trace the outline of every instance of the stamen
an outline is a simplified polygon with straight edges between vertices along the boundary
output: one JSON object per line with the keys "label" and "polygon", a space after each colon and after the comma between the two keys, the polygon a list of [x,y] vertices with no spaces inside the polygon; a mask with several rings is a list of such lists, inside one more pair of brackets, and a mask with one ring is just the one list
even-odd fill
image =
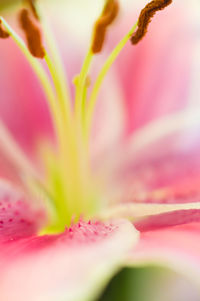
{"label": "stamen", "polygon": [[[64,112],[62,111],[60,102],[64,102],[64,98],[59,91],[61,88],[59,80],[56,74],[56,68],[45,49],[45,58],[54,81],[56,90],[55,92],[52,88],[48,76],[39,61],[35,59],[20,37],[13,31],[4,19],[0,17],[3,26],[20,48],[38,76],[41,82],[48,100],[55,127],[58,144],[58,146],[55,151],[56,155],[52,152],[50,163],[45,164],[46,176],[47,176],[45,190],[49,191],[52,196],[52,203],[55,204],[55,221],[52,221],[55,231],[59,231],[63,230],[66,224],[70,225],[72,216],[78,219],[81,213],[88,214],[91,212],[96,211],[96,202],[94,202],[93,191],[90,187],[91,185],[91,181],[87,171],[88,167],[87,163],[88,161],[86,152],[81,150],[82,143],[81,137],[79,140],[79,133],[76,134],[76,124],[70,111],[69,110],[70,119],[66,120],[68,116],[63,116]],[[88,65],[90,64],[86,64],[86,68],[83,68],[83,77],[81,77],[81,84],[83,78],[83,83],[87,85]],[[48,147],[47,153],[51,153],[51,149]],[[53,94],[57,91],[57,95]]]}
{"label": "stamen", "polygon": [[136,44],[139,42],[140,42],[147,32],[148,26],[151,21],[151,20],[157,11],[162,10],[166,7],[172,3],[172,0],[153,0],[145,6],[145,8],[141,11],[138,22],[138,26],[137,30],[131,38],[131,43],[135,45]]}
{"label": "stamen", "polygon": [[94,27],[94,35],[92,44],[91,49],[94,55],[100,52],[101,52],[105,39],[106,34],[108,26],[111,25],[117,16],[119,11],[119,6],[118,1],[114,0],[107,0],[102,13],[98,20],[97,21]]}
{"label": "stamen", "polygon": [[97,77],[96,82],[95,82],[90,96],[88,100],[87,113],[86,111],[85,122],[85,129],[84,134],[87,142],[88,142],[90,134],[90,132],[92,121],[95,105],[97,101],[98,96],[102,83],[111,67],[127,43],[130,39],[136,29],[137,25],[137,22],[130,30],[121,40],[111,53],[104,64]]}
{"label": "stamen", "polygon": [[0,38],[5,39],[9,37],[9,33],[3,29],[2,25],[2,21],[0,19]]}
{"label": "stamen", "polygon": [[[40,26],[42,31],[45,38],[45,43],[50,53],[49,55],[46,50],[45,48],[45,59],[54,82],[55,87],[59,103],[60,103],[61,109],[61,110],[67,119],[71,118],[70,117],[71,107],[71,99],[69,90],[67,86],[67,81],[66,77],[65,70],[63,67],[62,61],[60,57],[59,51],[56,46],[56,42],[52,33],[51,30],[50,26],[46,17],[42,13],[40,6],[36,5],[35,0],[32,0],[31,2],[37,15],[40,16]],[[29,1],[31,0],[26,0]]]}
{"label": "stamen", "polygon": [[41,34],[39,29],[33,22],[30,17],[29,13],[27,9],[23,9],[20,13],[19,18],[20,24],[25,33],[28,45],[28,47],[32,55],[38,58],[44,58],[45,54],[45,52],[44,48],[42,44],[41,38]]}
{"label": "stamen", "polygon": [[38,14],[38,12],[35,6],[35,0],[27,0],[27,1],[34,16],[38,21],[40,18]]}
{"label": "stamen", "polygon": [[39,61],[34,58],[29,51],[23,41],[1,16],[0,21],[6,29],[9,34],[21,50],[27,60],[38,78],[45,95],[48,102],[49,107],[55,128],[55,133],[56,131],[58,141],[61,140],[66,140],[63,131],[62,120],[59,108],[57,105],[57,99],[56,99],[50,82],[48,76],[45,71],[42,67]]}

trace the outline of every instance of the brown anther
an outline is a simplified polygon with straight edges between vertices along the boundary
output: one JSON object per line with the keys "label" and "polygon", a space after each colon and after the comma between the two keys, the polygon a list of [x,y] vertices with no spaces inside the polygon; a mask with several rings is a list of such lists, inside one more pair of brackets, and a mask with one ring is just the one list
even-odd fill
{"label": "brown anther", "polygon": [[2,26],[2,22],[0,19],[0,38],[5,39],[9,37],[9,33],[4,30]]}
{"label": "brown anther", "polygon": [[131,38],[131,42],[132,44],[136,44],[144,37],[147,32],[148,26],[151,21],[151,20],[157,11],[162,10],[166,7],[172,3],[172,0],[153,0],[145,6],[145,8],[141,11],[138,22],[138,27],[136,32],[135,32]]}
{"label": "brown anther", "polygon": [[38,20],[40,19],[36,8],[35,5],[35,0],[27,0],[27,4],[28,3],[31,10],[35,18]]}
{"label": "brown anther", "polygon": [[40,30],[34,23],[31,19],[29,12],[27,9],[22,9],[19,16],[19,19],[21,27],[24,31],[26,36],[28,47],[32,55],[38,58],[44,58],[45,54],[45,52],[44,48],[42,44],[42,40]]}
{"label": "brown anther", "polygon": [[99,18],[96,22],[94,26],[93,40],[92,43],[91,49],[94,54],[101,52],[105,39],[107,31],[108,26],[111,25],[116,18],[118,14],[119,10],[119,6],[118,1],[114,0],[107,0],[102,12],[101,16]]}

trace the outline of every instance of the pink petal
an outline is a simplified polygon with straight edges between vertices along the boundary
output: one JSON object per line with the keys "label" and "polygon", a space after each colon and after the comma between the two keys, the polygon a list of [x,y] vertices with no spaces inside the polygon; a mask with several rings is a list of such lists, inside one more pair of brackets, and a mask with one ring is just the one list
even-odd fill
{"label": "pink petal", "polygon": [[193,223],[185,225],[177,226],[159,230],[154,231],[150,231],[141,233],[140,243],[133,250],[129,258],[132,264],[136,265],[143,264],[151,264],[153,263],[169,267],[183,273],[188,277],[191,277],[193,281],[199,284],[200,256],[199,258],[200,250],[199,238],[200,230],[200,223]]}
{"label": "pink petal", "polygon": [[[189,101],[191,85],[192,67],[195,46],[197,46],[198,30],[185,7],[185,2],[181,0],[181,3],[175,3],[161,12],[157,14],[150,25],[147,35],[139,45],[133,47],[129,46],[125,49],[119,59],[118,70],[118,75],[122,84],[126,103],[127,117],[127,129],[129,132],[146,124],[152,120],[183,108]],[[130,15],[126,18],[133,22],[134,16],[132,10]],[[127,26],[127,20],[124,27]]]}
{"label": "pink petal", "polygon": [[21,180],[18,173],[17,167],[13,165],[13,162],[12,162],[8,159],[6,154],[5,153],[0,151],[0,167],[1,165],[0,174],[0,178],[3,178],[9,180],[10,182],[17,183],[19,185],[21,184]]}
{"label": "pink petal", "polygon": [[44,213],[41,209],[35,208],[28,202],[24,194],[16,189],[10,184],[4,181],[0,181],[0,242],[14,240],[36,234],[45,223],[46,221],[46,217]]}
{"label": "pink petal", "polygon": [[[172,147],[172,153],[163,154],[156,154],[159,156],[140,164],[131,172],[134,172],[135,183],[132,177],[133,185],[138,185],[135,195],[133,194],[133,198],[128,200],[128,202],[133,202],[151,204],[185,204],[186,206],[191,203],[196,204],[200,203],[200,191],[199,186],[200,174],[199,147],[196,143],[193,147],[186,150],[173,151],[173,144]],[[151,230],[159,228],[200,221],[200,211],[197,205],[198,208],[177,211],[150,216],[147,216],[134,225],[140,230]]]}
{"label": "pink petal", "polygon": [[1,56],[0,67],[1,71],[0,86],[1,93],[0,110],[0,116],[16,139],[24,148],[27,151],[32,154],[39,137],[49,136],[52,129],[47,106],[42,90],[38,82],[28,64],[18,48],[10,38],[8,40],[1,42]]}
{"label": "pink petal", "polygon": [[166,227],[180,225],[196,222],[200,222],[200,210],[198,209],[192,209],[190,210],[185,210],[173,211],[169,213],[165,213],[152,216],[148,216],[140,221],[134,223],[135,227],[140,231],[148,231],[155,230]]}
{"label": "pink petal", "polygon": [[[0,66],[1,71],[0,82],[1,99],[0,100],[0,118],[9,130],[12,136],[29,157],[36,162],[37,155],[38,143],[41,139],[48,139],[52,138],[52,126],[46,102],[41,88],[35,76],[20,51],[11,39],[1,42],[1,48],[0,53],[1,57]],[[0,176],[19,184],[20,180],[18,168],[12,162],[1,144],[0,147],[0,161],[1,165]]]}
{"label": "pink petal", "polygon": [[[199,209],[200,195],[199,183],[200,177],[200,168],[198,134],[197,134],[199,127],[193,127],[189,129],[185,129],[181,132],[161,138],[157,141],[148,145],[139,151],[134,150],[125,165],[121,164],[121,169],[113,175],[112,181],[115,183],[115,190],[118,189],[118,197],[120,204],[118,210],[115,209],[114,216],[121,216],[126,217],[133,221],[136,228],[143,231],[200,221],[200,213]],[[143,206],[141,214],[137,215],[137,209]],[[148,134],[151,135],[150,129]],[[159,211],[163,206],[163,210]],[[154,213],[151,209],[154,208]],[[117,179],[117,182],[113,179]]]}
{"label": "pink petal", "polygon": [[[200,171],[200,166],[199,153],[200,149],[199,140],[199,125],[185,128],[163,136],[152,142],[147,143],[138,148],[137,139],[134,140],[130,148],[126,149],[126,146],[121,150],[122,154],[115,158],[113,166],[115,162],[115,168],[112,174],[112,180],[116,187],[121,186],[121,201],[126,202],[168,203],[185,203],[198,202],[200,193],[199,187]],[[140,141],[147,138],[147,133],[143,136],[144,132],[139,135]],[[154,135],[150,125],[148,131],[148,136]],[[193,114],[191,117],[196,118]],[[177,120],[175,115],[174,121]],[[185,117],[187,118],[187,113]]]}
{"label": "pink petal", "polygon": [[0,265],[1,269],[0,284],[0,299],[8,301],[21,300],[39,300],[44,301],[65,300],[67,301],[84,300],[95,297],[104,286],[113,274],[117,271],[128,252],[137,241],[138,235],[134,228],[129,222],[122,220],[108,223],[94,222],[87,223],[82,221],[68,229],[62,234],[55,235],[35,236],[1,244],[1,258]]}
{"label": "pink petal", "polygon": [[[131,182],[132,184],[132,196],[135,187],[135,201],[144,201],[150,203],[177,203],[198,202],[200,198],[200,190],[198,185],[200,177],[200,175],[199,144],[193,145],[187,149],[181,148],[181,146],[174,150],[173,147],[173,143],[171,143],[171,151],[164,152],[158,148],[153,157],[133,163],[132,168],[132,172],[130,167],[126,177],[128,184],[131,190]],[[130,195],[131,191],[126,192]]]}
{"label": "pink petal", "polygon": [[101,218],[107,219],[112,218],[117,218],[122,217],[132,221],[135,227],[140,231],[149,231],[166,227],[178,225],[185,224],[193,222],[200,222],[200,202],[195,203],[171,204],[167,204],[129,203],[123,203],[119,205],[114,205],[104,211],[100,213]]}
{"label": "pink petal", "polygon": [[109,76],[106,77],[105,82],[101,90],[101,91],[94,114],[92,128],[91,151],[98,165],[98,160],[102,160],[103,157],[96,157],[99,156],[107,156],[109,152],[112,153],[114,149],[119,142],[124,133],[125,115],[122,93],[119,86],[116,82],[116,78],[114,77],[112,72],[110,72]]}

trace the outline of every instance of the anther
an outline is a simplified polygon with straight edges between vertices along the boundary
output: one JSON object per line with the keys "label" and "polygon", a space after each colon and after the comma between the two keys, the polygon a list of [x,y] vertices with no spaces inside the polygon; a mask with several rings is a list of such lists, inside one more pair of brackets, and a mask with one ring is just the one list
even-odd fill
{"label": "anther", "polygon": [[5,39],[9,37],[9,33],[4,30],[2,26],[2,22],[0,19],[0,38]]}
{"label": "anther", "polygon": [[108,26],[111,25],[116,18],[118,14],[119,10],[119,6],[118,1],[114,0],[107,0],[101,15],[94,25],[94,29],[93,38],[91,49],[94,54],[101,52],[105,39]]}
{"label": "anther", "polygon": [[45,52],[44,48],[42,44],[41,34],[39,28],[34,23],[31,19],[29,12],[27,9],[22,9],[20,13],[19,18],[20,24],[25,33],[28,45],[28,47],[32,55],[38,58],[44,58],[45,54]]}
{"label": "anther", "polygon": [[38,20],[40,19],[36,8],[35,5],[35,0],[27,0],[27,4],[28,3],[30,8],[32,12],[34,17]]}
{"label": "anther", "polygon": [[145,6],[145,8],[141,11],[138,22],[138,26],[137,30],[131,38],[131,42],[132,44],[136,44],[140,41],[141,41],[147,32],[148,26],[151,21],[151,20],[157,11],[162,10],[166,7],[172,3],[172,0],[153,0]]}

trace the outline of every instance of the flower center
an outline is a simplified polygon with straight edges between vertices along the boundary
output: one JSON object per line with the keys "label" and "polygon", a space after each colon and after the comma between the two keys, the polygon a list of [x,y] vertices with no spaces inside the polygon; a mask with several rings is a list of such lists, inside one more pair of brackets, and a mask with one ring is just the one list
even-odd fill
{"label": "flower center", "polygon": [[[2,17],[0,19],[0,37],[5,38],[12,37],[20,48],[36,74],[40,82],[45,94],[53,122],[56,139],[56,148],[49,145],[41,145],[41,151],[45,169],[45,176],[41,179],[29,166],[20,151],[13,142],[12,145],[19,154],[18,158],[26,174],[31,171],[32,181],[38,189],[42,189],[46,196],[48,201],[48,206],[51,219],[48,229],[45,229],[46,232],[54,232],[61,231],[73,221],[77,221],[82,217],[88,219],[96,214],[100,210],[102,205],[100,193],[97,188],[95,176],[90,165],[89,145],[92,121],[95,106],[101,85],[107,73],[123,48],[130,39],[134,45],[143,37],[146,32],[147,26],[150,20],[156,11],[162,9],[173,1],[151,1],[141,13],[139,20],[123,38],[110,54],[99,73],[89,93],[88,92],[90,67],[92,62],[98,53],[102,51],[109,27],[117,17],[119,9],[119,4],[117,0],[106,0],[102,11],[94,26],[90,45],[81,70],[74,80],[75,88],[75,99],[73,101],[67,87],[67,82],[56,44],[46,21],[35,1],[28,0],[27,7],[20,10],[19,19],[20,26],[25,33],[28,49],[23,41],[10,27]],[[11,142],[11,138],[8,134],[6,129],[0,124],[0,130],[3,134],[4,139],[8,149]],[[47,73],[40,63],[38,59],[44,59],[52,77],[53,86]],[[42,36],[41,32],[46,40],[47,50],[43,45]]]}

